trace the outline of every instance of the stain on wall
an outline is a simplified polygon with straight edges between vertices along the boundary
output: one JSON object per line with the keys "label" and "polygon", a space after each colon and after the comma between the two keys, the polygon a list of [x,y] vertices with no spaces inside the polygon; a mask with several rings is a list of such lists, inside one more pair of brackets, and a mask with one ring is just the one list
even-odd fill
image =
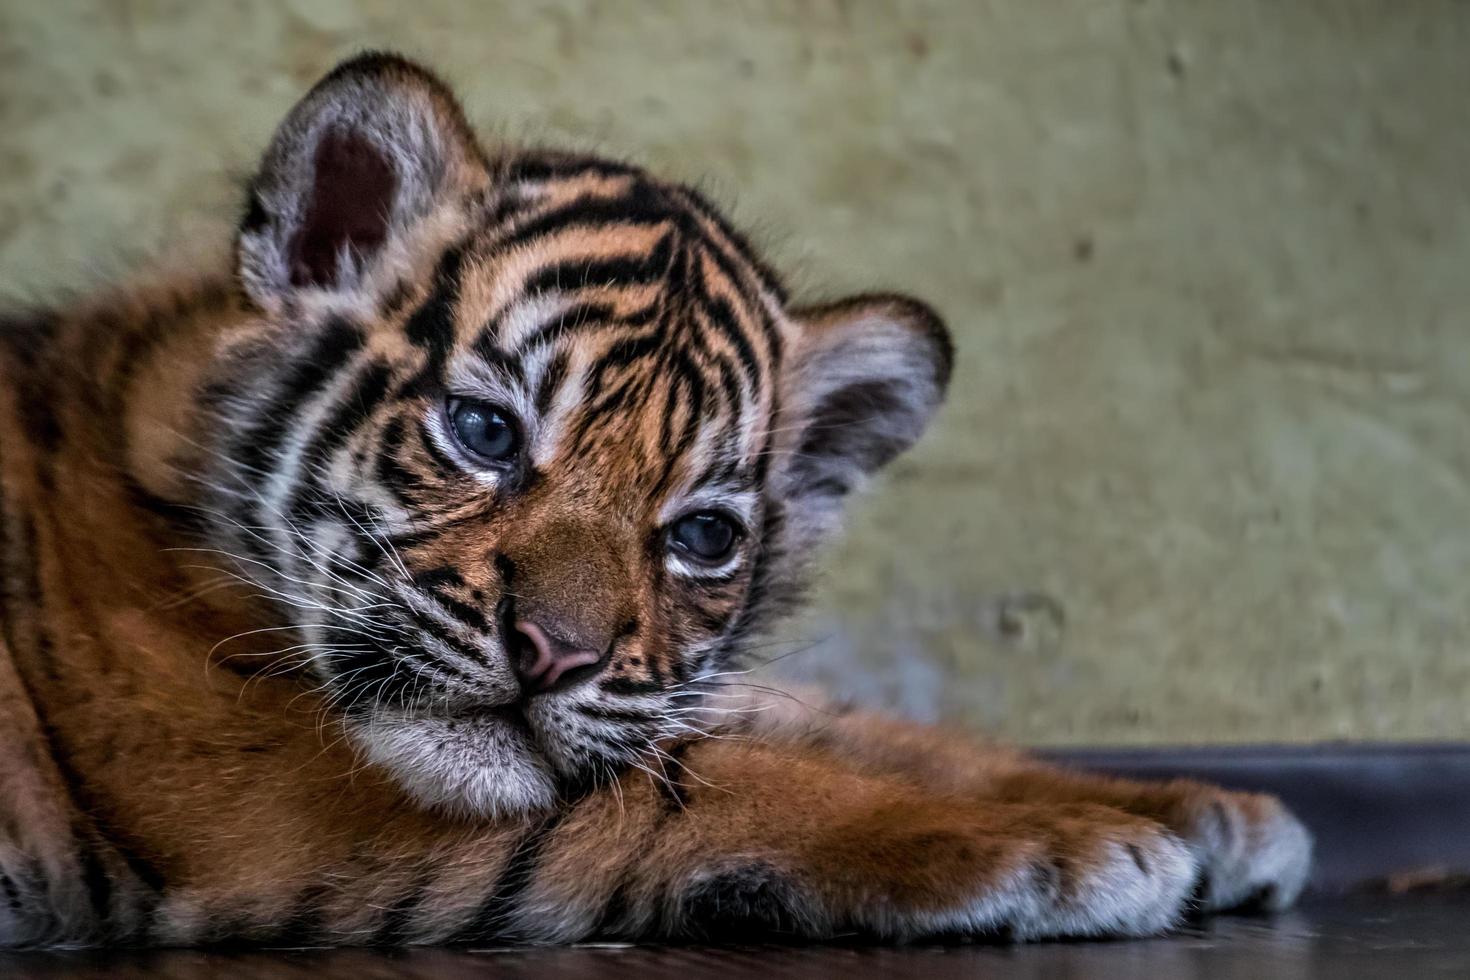
{"label": "stain on wall", "polygon": [[549,3],[352,0],[211,5],[173,0],[56,0],[0,5],[0,291],[23,299],[124,273],[152,254],[224,234],[242,178],[290,102],[338,57],[366,46],[395,46],[441,67],[492,137],[563,142],[633,157],[700,184],[733,209],[808,297],[861,288],[907,288],[943,309],[960,342],[953,398],[926,445],[901,461],[856,513],[850,538],[832,554],[815,612],[768,649],[777,670],[827,681],[851,696],[1037,743],[1470,737],[1470,183],[1469,179],[1470,5],[1444,0],[928,2]]}

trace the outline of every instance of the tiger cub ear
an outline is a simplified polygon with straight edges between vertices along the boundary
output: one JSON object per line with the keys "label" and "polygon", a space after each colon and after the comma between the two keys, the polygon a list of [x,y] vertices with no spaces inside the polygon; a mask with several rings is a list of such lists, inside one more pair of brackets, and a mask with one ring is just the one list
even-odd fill
{"label": "tiger cub ear", "polygon": [[488,169],[472,132],[450,90],[426,69],[393,54],[367,53],[343,62],[316,84],[281,123],[252,183],[237,245],[239,275],[248,295],[265,309],[275,309],[286,295],[304,289],[346,290],[356,286],[375,261],[439,206],[486,186]]}
{"label": "tiger cub ear", "polygon": [[792,311],[800,331],[783,372],[782,446],[779,489],[796,520],[814,534],[826,531],[837,517],[842,498],[918,439],[945,396],[954,357],[948,332],[938,315],[923,303],[905,296],[861,295],[831,304]]}

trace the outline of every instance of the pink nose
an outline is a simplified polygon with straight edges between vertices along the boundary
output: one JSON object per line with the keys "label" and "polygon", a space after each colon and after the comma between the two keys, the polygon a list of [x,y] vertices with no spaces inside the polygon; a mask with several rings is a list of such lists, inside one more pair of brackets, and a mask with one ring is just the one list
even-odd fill
{"label": "pink nose", "polygon": [[603,657],[598,651],[579,648],[549,633],[532,621],[519,618],[512,626],[522,642],[516,643],[512,653],[515,667],[525,689],[532,694],[550,690],[571,671],[597,664]]}

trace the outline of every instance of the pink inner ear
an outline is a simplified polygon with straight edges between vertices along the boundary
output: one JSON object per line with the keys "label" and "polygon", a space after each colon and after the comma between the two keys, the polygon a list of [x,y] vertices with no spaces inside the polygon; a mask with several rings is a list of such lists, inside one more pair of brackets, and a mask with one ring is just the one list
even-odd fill
{"label": "pink inner ear", "polygon": [[361,255],[370,255],[384,243],[398,179],[386,155],[370,140],[352,130],[339,129],[328,132],[317,145],[313,163],[314,176],[310,199],[300,226],[289,242],[292,286],[329,286],[336,283],[338,254],[345,244]]}

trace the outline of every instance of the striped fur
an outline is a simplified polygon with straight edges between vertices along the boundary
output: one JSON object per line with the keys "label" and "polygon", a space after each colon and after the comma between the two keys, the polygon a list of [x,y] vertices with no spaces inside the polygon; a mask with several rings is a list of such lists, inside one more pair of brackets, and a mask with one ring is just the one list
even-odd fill
{"label": "striped fur", "polygon": [[[14,318],[0,335],[0,944],[266,942],[387,943],[721,936],[780,931],[817,938],[855,930],[894,940],[963,931],[1023,936],[1145,934],[1171,925],[1203,873],[1207,907],[1290,902],[1305,876],[1308,836],[1275,801],[1190,785],[1134,786],[1047,771],[1022,757],[926,730],[755,699],[725,680],[793,599],[845,496],[919,436],[949,381],[950,349],[940,320],[918,301],[881,294],[798,308],[748,244],[698,193],[624,164],[560,153],[479,147],[447,89],[424,70],[390,55],[364,55],[329,74],[285,120],[250,187],[234,273],[137,288],[71,311]],[[596,659],[544,690],[530,685],[527,622]],[[477,456],[454,421],[464,403],[493,407],[516,437],[504,457]],[[734,529],[731,547],[701,557],[674,533],[689,514],[717,514]]]}

